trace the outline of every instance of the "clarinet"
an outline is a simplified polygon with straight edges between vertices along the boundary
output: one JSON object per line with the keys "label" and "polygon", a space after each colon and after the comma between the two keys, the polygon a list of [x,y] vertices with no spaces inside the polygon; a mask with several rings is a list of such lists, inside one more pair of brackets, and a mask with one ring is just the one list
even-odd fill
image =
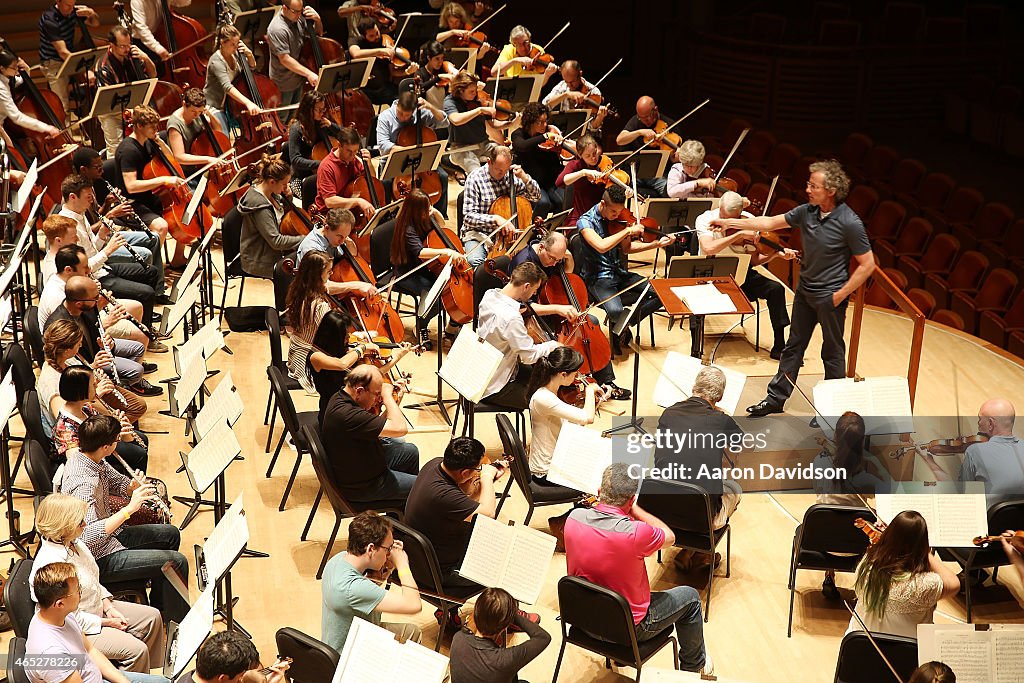
{"label": "clarinet", "polygon": [[[149,228],[141,219],[129,204],[129,210],[127,218],[135,223],[141,231],[145,231],[150,238],[154,237],[154,233]],[[114,197],[118,204],[127,202],[119,190],[104,178],[103,181],[108,190],[108,194]]]}
{"label": "clarinet", "polygon": [[[124,245],[129,254],[133,259],[137,263],[144,268],[149,267],[145,260],[126,239],[125,245]],[[100,221],[112,232],[120,232],[121,228],[107,218],[106,216],[100,215]]]}
{"label": "clarinet", "polygon": [[[148,445],[142,438],[137,429],[132,426],[133,436],[133,440],[141,447],[148,452]],[[95,400],[105,407],[112,415],[115,411],[105,400],[98,396],[97,396]],[[126,468],[130,471],[132,470],[122,461]],[[115,390],[115,394],[119,395]],[[123,401],[123,396],[120,397]]]}
{"label": "clarinet", "polygon": [[[158,335],[149,327],[139,321],[133,316],[125,310],[126,319],[135,326],[152,341],[157,339]],[[100,292],[108,300],[108,305],[104,307],[104,312],[110,306],[116,306],[120,303],[109,290],[103,289],[98,280],[92,278],[100,288]],[[105,350],[109,350],[104,343]]]}

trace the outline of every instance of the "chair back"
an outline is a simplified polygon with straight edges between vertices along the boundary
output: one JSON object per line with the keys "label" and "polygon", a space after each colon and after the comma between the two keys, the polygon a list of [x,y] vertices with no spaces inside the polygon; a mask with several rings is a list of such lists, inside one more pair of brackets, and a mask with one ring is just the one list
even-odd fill
{"label": "chair back", "polygon": [[935,323],[947,326],[960,331],[964,331],[966,327],[964,320],[960,315],[948,309],[938,309],[933,315],[931,319]]}
{"label": "chair back", "polygon": [[645,479],[641,484],[638,499],[640,506],[663,521],[677,534],[677,544],[709,550],[714,547],[713,532],[713,514],[710,496],[705,488],[689,482],[681,482],[662,479]]}
{"label": "chair back", "polygon": [[967,187],[958,187],[950,196],[943,210],[943,216],[948,223],[959,223],[968,222],[972,220],[984,202],[984,195],[975,188]]}
{"label": "chair back", "polygon": [[964,251],[950,272],[947,281],[949,289],[969,289],[976,288],[979,284],[990,265],[989,260],[985,255],[977,251]]}
{"label": "chair back", "polygon": [[303,444],[300,424],[295,406],[290,393],[287,388],[287,382],[283,373],[280,368],[270,365],[267,370],[272,389],[286,429],[297,446]]}
{"label": "chair back", "polygon": [[[392,521],[394,538],[401,541],[409,562],[410,569],[417,584],[421,588],[429,592],[444,595],[440,566],[431,542],[416,530],[400,522]],[[425,597],[429,603],[431,599]]]}
{"label": "chair back", "polygon": [[396,224],[395,220],[389,220],[377,226],[370,235],[370,267],[375,277],[379,277],[392,268],[390,249]]}
{"label": "chair back", "polygon": [[25,314],[24,323],[24,332],[26,340],[33,356],[40,366],[44,363],[43,344],[43,336],[41,326],[39,320],[39,312],[38,307],[33,305],[28,307]]}
{"label": "chair back", "polygon": [[244,273],[239,257],[240,253],[240,242],[243,218],[235,205],[228,212],[223,218],[221,227],[223,256],[227,276],[241,277]]}
{"label": "chair back", "polygon": [[900,230],[906,215],[906,209],[903,205],[891,200],[886,200],[879,203],[872,215],[870,220],[866,222],[866,228],[869,235],[872,239],[884,239],[890,241],[894,240],[900,234]]}
{"label": "chair back", "polygon": [[271,358],[271,365],[281,370],[282,374],[287,372],[287,365],[284,360],[282,346],[282,338],[279,311],[271,307],[266,307],[265,314],[265,320],[269,333],[269,338]]}
{"label": "chair back", "polygon": [[286,164],[290,165],[291,161],[290,156],[290,150],[289,143],[286,139],[281,145],[280,154],[280,159]]}
{"label": "chair back", "polygon": [[1000,502],[990,508],[988,512],[989,526],[989,534],[994,535],[1002,534],[1006,529],[1024,529],[1024,499]]}
{"label": "chair back", "polygon": [[25,671],[23,666],[15,663],[23,661],[26,653],[26,638],[20,637],[14,637],[10,642],[7,662],[6,675],[8,683],[32,683]]}
{"label": "chair back", "polygon": [[956,182],[947,174],[938,172],[932,172],[925,177],[917,189],[914,198],[920,207],[939,207],[943,205],[956,186]]}
{"label": "chair back", "polygon": [[[892,680],[892,673],[875,648],[864,631],[854,631],[845,635],[841,643],[837,664],[834,683],[877,683],[884,680]],[[872,632],[872,638],[903,681],[908,680],[917,666],[917,639],[887,634]]]}
{"label": "chair back", "polygon": [[975,298],[974,303],[978,309],[989,308],[1006,308],[1018,284],[1018,278],[1011,270],[1003,268],[996,268],[989,273]]}
{"label": "chair back", "polygon": [[588,266],[584,251],[585,250],[583,239],[578,231],[568,241],[568,250],[573,256],[575,272],[585,279],[586,281],[587,277],[584,273]]}
{"label": "chair back", "polygon": [[982,207],[972,221],[972,231],[978,239],[997,239],[1003,236],[1014,217],[1014,211],[1006,204],[995,202],[989,202]]}
{"label": "chair back", "polygon": [[31,437],[26,443],[25,463],[35,495],[41,498],[53,492],[53,481],[57,468],[57,463],[50,458],[43,445]]}
{"label": "chair back", "polygon": [[22,346],[16,343],[11,342],[4,345],[2,357],[0,361],[0,371],[5,374],[10,370],[17,395],[23,396],[34,387],[36,380],[31,361]]}
{"label": "chair back", "polygon": [[314,429],[311,425],[303,425],[302,430],[310,451],[312,463],[319,482],[329,501],[339,516],[353,516],[358,512],[346,499],[337,486],[333,478],[333,472],[318,430]]}
{"label": "chair back", "polygon": [[821,504],[815,504],[808,508],[804,515],[799,534],[797,548],[815,552],[863,554],[869,544],[869,537],[853,524],[856,519],[861,518],[873,524],[876,520],[876,515],[870,510],[862,507]]}
{"label": "chair back", "polygon": [[[486,262],[476,267],[474,271],[473,287],[474,303],[474,327],[478,316],[479,304],[486,292],[491,289],[500,289],[504,283],[496,276],[488,272],[486,266]],[[503,255],[494,260],[494,265],[497,270],[505,273],[511,276],[510,257],[506,255]]]}
{"label": "chair back", "polygon": [[32,572],[33,560],[29,559],[19,559],[12,568],[3,589],[4,604],[16,636],[22,638],[27,638],[29,626],[35,611],[35,604],[32,597],[29,585],[29,578]]}
{"label": "chair back", "polygon": [[846,166],[857,165],[861,163],[869,150],[874,146],[874,142],[868,135],[861,133],[852,133],[847,136],[840,150],[839,157]]}
{"label": "chair back", "polygon": [[920,161],[910,158],[904,158],[895,165],[890,175],[888,184],[889,188],[892,192],[909,194],[914,192],[920,183],[926,171],[926,167]]}
{"label": "chair back", "polygon": [[920,260],[921,270],[925,272],[949,270],[960,251],[961,245],[957,238],[947,233],[943,233],[936,236]]}
{"label": "chair back", "polygon": [[377,124],[379,116],[376,115],[372,117],[366,136],[366,148],[373,148],[377,143]]}
{"label": "chair back", "polygon": [[38,397],[38,393],[33,389],[24,394],[19,409],[27,436],[41,445],[45,453],[53,451],[53,440],[47,433],[43,423],[42,412]]}
{"label": "chair back", "polygon": [[912,288],[906,292],[908,297],[915,306],[928,318],[935,310],[937,303],[934,296],[926,290],[919,288]]}
{"label": "chair back", "polygon": [[528,455],[517,432],[506,414],[500,413],[495,416],[498,432],[502,443],[504,454],[513,457],[510,466],[511,472],[515,481],[523,493],[529,506],[533,507],[534,501],[530,484],[532,477],[529,467]]}
{"label": "chair back", "polygon": [[290,286],[295,277],[293,272],[288,272],[284,265],[285,261],[291,259],[281,259],[274,263],[272,277],[275,300],[275,307],[279,310],[285,310],[287,306],[287,293]]}
{"label": "chair back", "polygon": [[934,231],[932,223],[923,217],[914,217],[909,220],[899,232],[894,249],[897,254],[912,254],[923,253],[925,245],[931,237]]}
{"label": "chair back", "polygon": [[294,683],[319,683],[332,680],[340,660],[340,654],[330,646],[294,628],[284,627],[276,632],[277,653],[282,657],[288,657],[292,659],[287,676]]}
{"label": "chair back", "polygon": [[636,632],[630,607],[624,597],[616,592],[577,576],[564,576],[559,581],[557,587],[560,614],[564,629],[574,625],[584,629],[590,635],[601,640],[622,645],[632,645],[637,650]]}

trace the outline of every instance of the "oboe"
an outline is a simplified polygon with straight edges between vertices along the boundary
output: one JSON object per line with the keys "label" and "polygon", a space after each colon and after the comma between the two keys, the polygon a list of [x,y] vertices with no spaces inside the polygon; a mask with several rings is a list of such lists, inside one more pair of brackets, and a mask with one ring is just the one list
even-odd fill
{"label": "oboe", "polygon": [[[131,426],[133,433],[133,440],[141,447],[148,452],[148,445],[142,438],[137,429]],[[95,399],[106,408],[106,410],[112,414],[115,413],[115,409],[108,404],[105,400],[98,396]]]}
{"label": "oboe", "polygon": [[[144,258],[139,253],[126,239],[124,246],[134,261],[144,268],[148,268],[148,265]],[[121,231],[122,229],[105,216],[101,215],[100,220],[112,233]]]}
{"label": "oboe", "polygon": [[[152,329],[139,321],[133,316],[125,310],[126,319],[136,327],[151,340],[155,340],[159,337]],[[119,302],[110,291],[101,287],[100,292],[107,300],[109,306],[118,306]],[[99,287],[99,281],[94,278],[91,278],[96,282]]]}
{"label": "oboe", "polygon": [[[130,205],[127,218],[135,223],[139,229],[147,233],[151,238],[155,235],[141,219]],[[124,203],[127,201],[118,189],[106,180],[106,179],[102,179],[108,190],[108,194],[113,197],[118,204]]]}

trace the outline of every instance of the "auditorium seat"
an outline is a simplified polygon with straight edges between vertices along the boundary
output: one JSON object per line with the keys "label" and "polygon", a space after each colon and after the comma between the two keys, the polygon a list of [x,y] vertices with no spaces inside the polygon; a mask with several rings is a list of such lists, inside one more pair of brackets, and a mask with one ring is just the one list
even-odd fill
{"label": "auditorium seat", "polygon": [[745,196],[753,202],[755,202],[760,206],[764,206],[770,188],[768,184],[757,182],[751,185],[746,191]]}
{"label": "auditorium seat", "polygon": [[840,149],[839,158],[844,167],[852,167],[861,163],[869,150],[874,146],[874,141],[866,134],[857,132],[849,134]]}
{"label": "auditorium seat", "polygon": [[895,199],[906,206],[909,212],[919,213],[926,208],[938,208],[944,205],[956,186],[956,182],[946,173],[932,172],[927,175],[913,193],[896,193]]}
{"label": "auditorium seat", "polygon": [[834,48],[838,47],[859,45],[863,26],[862,22],[856,20],[842,19],[830,19],[820,22],[818,40],[820,45]]}
{"label": "auditorium seat", "polygon": [[701,139],[708,153],[716,153],[723,154],[727,153],[743,130],[753,128],[753,124],[749,120],[738,118],[733,118],[720,136],[706,136]]}
{"label": "auditorium seat", "polygon": [[1003,85],[996,88],[993,93],[991,99],[983,101],[976,101],[972,104],[969,122],[969,131],[971,139],[977,142],[990,147],[998,148],[1002,142],[1004,125],[1009,116],[1017,111],[1022,99],[1022,92],[1019,87],[1012,85]]}
{"label": "auditorium seat", "polygon": [[920,217],[916,217],[909,220],[900,231],[895,242],[880,240],[873,245],[874,252],[879,262],[884,268],[895,268],[899,258],[904,256],[918,258],[923,254],[929,241],[933,235],[934,229],[930,222]]}
{"label": "auditorium seat", "polygon": [[948,273],[936,272],[925,276],[925,288],[935,297],[938,308],[946,308],[950,306],[951,293],[958,291],[976,291],[989,267],[988,259],[978,251],[966,251],[961,253],[954,266]]}
{"label": "auditorium seat", "polygon": [[873,212],[879,201],[879,196],[877,191],[870,187],[865,185],[857,185],[852,188],[845,201],[848,206],[865,222],[869,220]]}
{"label": "auditorium seat", "polygon": [[897,264],[898,269],[906,276],[910,287],[922,287],[926,276],[933,273],[948,273],[961,250],[960,242],[950,234],[940,234],[935,237],[925,250],[924,254],[919,257],[905,256],[899,258]]}
{"label": "auditorium seat", "polygon": [[806,197],[806,187],[810,174],[810,165],[820,159],[814,156],[804,155],[794,162],[789,172],[779,179],[777,187],[777,193],[782,192],[786,192],[793,196],[803,199]]}
{"label": "auditorium seat", "polygon": [[739,149],[738,152],[742,157],[746,165],[755,165],[766,161],[772,151],[778,143],[776,136],[770,132],[762,130],[750,132]]}
{"label": "auditorium seat", "polygon": [[[883,289],[878,283],[872,280],[867,289],[865,296],[865,303],[877,307],[896,310],[898,307],[892,299]],[[907,285],[906,278],[897,270],[890,268],[883,268],[883,271],[898,289],[905,291]]]}
{"label": "auditorium seat", "polygon": [[987,240],[1000,243],[1008,227],[1014,219],[1014,211],[1005,204],[997,202],[990,202],[983,205],[971,221],[959,222],[950,221],[951,233],[959,239],[966,249],[977,249],[982,242]]}
{"label": "auditorium seat", "polygon": [[964,290],[952,293],[951,309],[963,319],[966,331],[972,334],[977,333],[979,315],[984,312],[1002,313],[1006,311],[1019,284],[1018,278],[1011,270],[998,268],[990,271],[978,289],[976,293]]}
{"label": "auditorium seat", "polygon": [[[955,224],[971,222],[984,203],[984,195],[975,188],[965,187],[958,187],[950,196],[946,203],[941,207],[922,207],[921,214],[930,221],[939,232],[950,232],[950,226]],[[962,235],[956,235],[967,248],[972,248],[963,241]]]}
{"label": "auditorium seat", "polygon": [[926,166],[916,159],[906,158],[898,162],[887,177],[879,179],[869,179],[871,186],[878,190],[881,196],[887,198],[900,193],[911,195],[915,192],[926,172]]}
{"label": "auditorium seat", "polygon": [[789,143],[782,143],[775,146],[763,162],[756,163],[747,161],[746,167],[753,179],[764,182],[770,182],[775,175],[788,176],[790,170],[802,155],[800,149]]}
{"label": "auditorium seat", "polygon": [[780,197],[773,199],[768,215],[784,214],[796,207],[801,203],[789,197]]}
{"label": "auditorium seat", "polygon": [[869,220],[864,221],[869,238],[874,241],[885,241],[891,243],[896,241],[906,216],[906,209],[902,204],[888,199],[879,203]]}
{"label": "auditorium seat", "polygon": [[948,326],[957,330],[964,331],[965,324],[962,318],[954,312],[948,309],[939,309],[933,315],[931,320],[936,323]]}
{"label": "auditorium seat", "polygon": [[736,181],[737,187],[737,192],[741,195],[745,195],[747,189],[751,183],[751,175],[741,168],[728,168],[724,175]]}
{"label": "auditorium seat", "polygon": [[1009,334],[1007,345],[1007,350],[1018,357],[1024,359],[1024,331],[1014,331]]}
{"label": "auditorium seat", "polygon": [[918,288],[911,288],[906,293],[908,297],[926,318],[932,314],[935,308],[936,303],[934,297],[924,289]]}
{"label": "auditorium seat", "polygon": [[1024,296],[1018,296],[1004,313],[993,311],[982,312],[979,319],[978,336],[1002,348],[1007,346],[1009,335],[1014,332],[1024,332]]}
{"label": "auditorium seat", "polygon": [[859,183],[866,183],[876,179],[887,177],[901,156],[893,147],[882,145],[876,145],[866,155],[862,163],[847,170],[852,179]]}
{"label": "auditorium seat", "polygon": [[997,267],[1011,267],[1019,270],[1024,269],[1024,218],[1018,220],[1006,230],[1002,239],[990,239],[982,240],[979,246],[979,250],[988,257],[993,265]]}

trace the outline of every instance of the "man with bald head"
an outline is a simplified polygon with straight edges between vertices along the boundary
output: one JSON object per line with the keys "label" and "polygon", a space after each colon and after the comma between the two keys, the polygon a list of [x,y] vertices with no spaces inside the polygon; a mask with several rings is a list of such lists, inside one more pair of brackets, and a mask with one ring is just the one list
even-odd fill
{"label": "man with bald head", "polygon": [[[649,96],[641,96],[636,103],[636,113],[625,125],[623,129],[616,137],[616,143],[621,150],[634,151],[638,149],[644,144],[654,139],[657,134],[654,129],[660,119],[670,126],[672,122],[662,117],[654,99]],[[666,190],[667,180],[664,176],[656,178],[639,178],[637,182],[637,189],[643,194],[663,198],[668,196]],[[647,149],[657,149],[654,145]]]}
{"label": "man with bald head", "polygon": [[[980,481],[985,483],[988,505],[990,509],[999,502],[1024,498],[1024,444],[1021,439],[1013,435],[1015,408],[1011,402],[1002,398],[993,398],[984,402],[978,412],[978,433],[989,437],[988,442],[976,443],[968,447],[957,478],[961,481]],[[951,478],[943,471],[930,453],[918,447],[919,453],[940,482]]]}

